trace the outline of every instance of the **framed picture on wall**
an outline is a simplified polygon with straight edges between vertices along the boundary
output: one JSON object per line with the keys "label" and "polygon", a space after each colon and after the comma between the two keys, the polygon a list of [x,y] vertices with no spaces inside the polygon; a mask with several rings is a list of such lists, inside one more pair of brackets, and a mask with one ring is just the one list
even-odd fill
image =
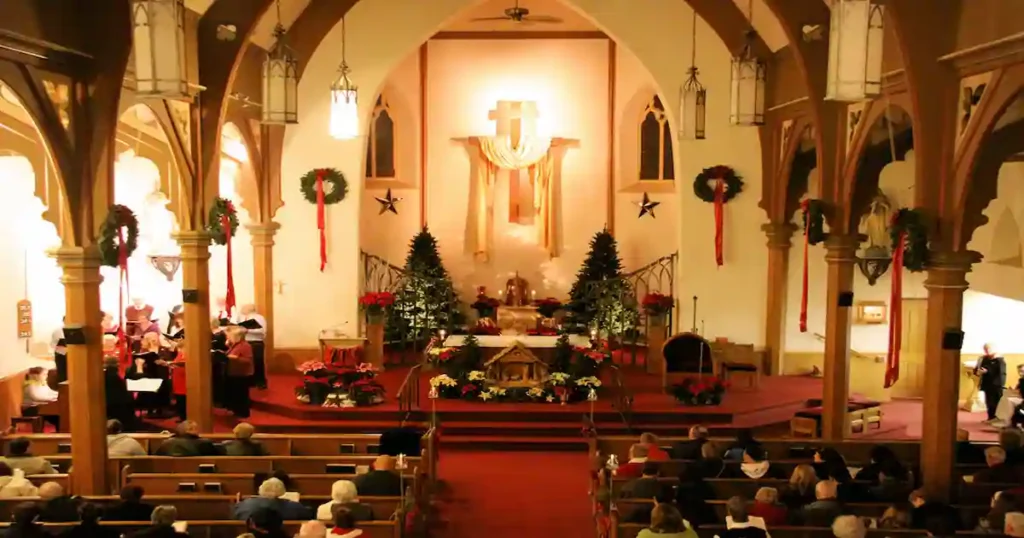
{"label": "framed picture on wall", "polygon": [[883,301],[861,301],[856,303],[855,314],[856,312],[855,323],[868,325],[879,324],[886,324],[888,317],[888,309],[887,304]]}

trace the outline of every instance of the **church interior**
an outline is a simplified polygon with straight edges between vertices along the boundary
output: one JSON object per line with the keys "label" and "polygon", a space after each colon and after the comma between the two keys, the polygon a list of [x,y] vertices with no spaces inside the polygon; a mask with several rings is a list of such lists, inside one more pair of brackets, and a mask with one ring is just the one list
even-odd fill
{"label": "church interior", "polygon": [[1000,534],[1024,538],[1024,346],[1016,327],[1024,315],[1024,10],[1013,0],[869,0],[430,0],[7,0],[0,7],[0,225],[0,324],[16,327],[0,333],[0,525],[12,536],[388,537],[561,536],[779,538]]}

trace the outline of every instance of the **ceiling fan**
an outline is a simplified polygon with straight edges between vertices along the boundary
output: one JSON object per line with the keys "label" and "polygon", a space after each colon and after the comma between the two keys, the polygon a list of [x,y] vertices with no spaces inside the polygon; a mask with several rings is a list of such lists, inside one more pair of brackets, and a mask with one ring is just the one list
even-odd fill
{"label": "ceiling fan", "polygon": [[563,22],[563,19],[551,16],[543,15],[531,15],[529,9],[519,6],[519,0],[515,0],[514,6],[504,10],[504,16],[493,17],[475,18],[470,22],[479,22],[510,21],[519,24],[527,24],[538,23],[555,24]]}

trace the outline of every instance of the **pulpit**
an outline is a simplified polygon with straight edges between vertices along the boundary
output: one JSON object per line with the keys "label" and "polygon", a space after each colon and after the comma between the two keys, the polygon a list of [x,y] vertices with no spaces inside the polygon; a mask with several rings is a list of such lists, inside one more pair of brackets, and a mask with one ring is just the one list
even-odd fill
{"label": "pulpit", "polygon": [[[333,356],[335,352],[340,352],[343,361],[346,355],[352,353],[358,348],[366,343],[366,339],[361,337],[356,337],[350,336],[339,330],[322,330],[319,335],[320,358],[326,362],[333,362]],[[383,369],[383,363],[382,358],[366,357],[368,362],[379,369]]]}

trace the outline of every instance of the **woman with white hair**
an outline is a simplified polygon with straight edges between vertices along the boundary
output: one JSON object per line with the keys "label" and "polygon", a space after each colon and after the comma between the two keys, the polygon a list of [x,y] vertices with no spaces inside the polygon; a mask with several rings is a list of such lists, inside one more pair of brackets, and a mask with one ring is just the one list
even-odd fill
{"label": "woman with white hair", "polygon": [[865,538],[867,532],[864,523],[861,518],[851,515],[843,515],[836,518],[833,522],[832,527],[833,535],[837,538]]}
{"label": "woman with white hair", "polygon": [[285,521],[292,521],[307,520],[311,518],[312,511],[301,503],[282,498],[286,492],[286,488],[283,482],[277,478],[268,478],[259,487],[258,496],[246,498],[235,505],[234,510],[234,519],[242,521],[248,521],[252,515],[262,509],[267,509],[277,511]]}
{"label": "woman with white hair", "polygon": [[370,506],[359,502],[356,485],[352,481],[344,480],[338,480],[332,484],[331,496],[332,500],[319,506],[317,512],[317,520],[327,522],[333,521],[333,507],[336,505],[341,505],[346,507],[357,521],[369,521],[374,519],[374,515]]}

